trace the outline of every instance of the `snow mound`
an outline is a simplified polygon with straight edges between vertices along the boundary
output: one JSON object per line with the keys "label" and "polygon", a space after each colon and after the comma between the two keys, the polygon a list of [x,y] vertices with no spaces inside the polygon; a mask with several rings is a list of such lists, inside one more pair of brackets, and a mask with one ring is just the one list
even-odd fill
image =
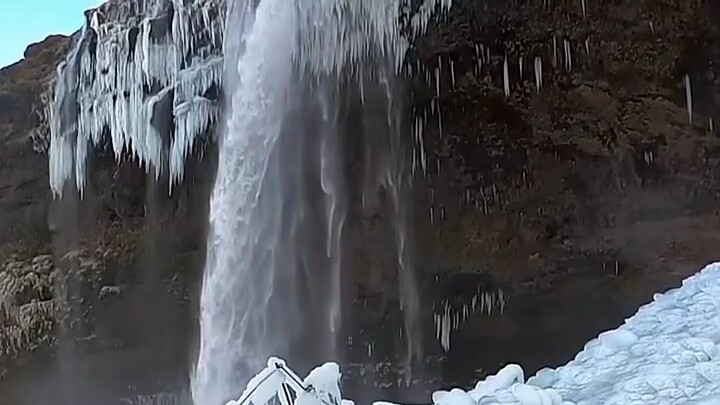
{"label": "snow mound", "polygon": [[[605,332],[586,344],[585,349],[566,365],[555,369],[545,368],[525,382],[523,368],[514,364],[509,364],[496,374],[478,382],[474,389],[467,391],[458,388],[434,392],[431,401],[436,405],[647,405],[682,404],[707,405],[720,403],[720,264],[714,264],[682,282],[682,287],[655,296],[653,302],[640,308],[638,312],[617,329]],[[318,392],[328,392],[328,401],[341,396],[337,384],[340,376],[339,367],[332,362],[316,370],[305,380],[305,384],[315,387]],[[395,405],[389,402],[375,402],[374,405]]]}
{"label": "snow mound", "polygon": [[[507,366],[496,375],[488,378],[466,393],[460,390],[435,392],[433,402],[438,405],[491,404],[563,404],[589,405],[594,404],[614,405],[647,404],[720,404],[720,264],[714,264],[682,282],[682,287],[655,296],[653,302],[640,308],[638,312],[617,329],[605,332],[586,344],[584,349],[567,365],[554,369],[542,369],[525,383],[521,367],[514,365]],[[475,401],[468,403],[468,396]]]}
{"label": "snow mound", "polygon": [[556,370],[544,370],[528,382],[547,386],[558,391],[564,399],[580,404],[661,404],[686,403],[693,401],[720,403],[712,399],[720,395],[720,359],[718,348],[720,341],[720,264],[712,264],[699,273],[683,281],[682,287],[655,296],[653,302],[640,308],[637,313],[616,330],[603,333],[596,339],[590,341],[574,360]]}

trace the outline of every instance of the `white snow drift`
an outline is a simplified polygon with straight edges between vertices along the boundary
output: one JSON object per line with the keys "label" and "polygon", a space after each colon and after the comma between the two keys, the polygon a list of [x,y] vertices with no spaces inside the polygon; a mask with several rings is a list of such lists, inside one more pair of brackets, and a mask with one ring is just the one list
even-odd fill
{"label": "white snow drift", "polygon": [[[434,392],[431,402],[437,405],[589,405],[594,404],[613,405],[720,404],[720,264],[713,264],[683,282],[682,287],[655,296],[654,302],[643,307],[619,328],[603,333],[586,344],[585,349],[566,365],[555,369],[544,369],[526,381],[521,366],[511,364],[476,385],[474,389],[468,391],[457,389]],[[327,364],[313,373],[313,378],[307,380],[304,389],[314,392],[321,391],[328,394],[331,403],[341,403],[337,388],[339,373],[333,373],[337,366]],[[375,405],[393,405],[387,402],[375,402]],[[312,404],[327,403],[316,399]],[[307,402],[295,401],[296,405],[303,405]],[[266,402],[252,402],[258,405]]]}

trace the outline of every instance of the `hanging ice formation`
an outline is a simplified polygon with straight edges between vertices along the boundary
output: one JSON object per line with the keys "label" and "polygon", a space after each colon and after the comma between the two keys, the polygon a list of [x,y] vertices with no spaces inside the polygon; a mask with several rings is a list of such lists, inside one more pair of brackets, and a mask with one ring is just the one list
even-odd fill
{"label": "hanging ice formation", "polygon": [[504,92],[506,97],[510,97],[510,94],[509,71],[507,55],[505,57],[503,65],[503,76]]}
{"label": "hanging ice formation", "polygon": [[543,79],[542,70],[542,60],[540,56],[536,56],[534,63],[535,81],[536,87],[536,91],[539,93],[542,87],[542,77]]}
{"label": "hanging ice formation", "polygon": [[586,55],[589,59],[590,57],[590,37],[586,38],[584,43],[586,52]]}
{"label": "hanging ice formation", "polygon": [[569,40],[568,39],[564,39],[565,63],[566,69],[568,72],[572,71],[572,62],[571,45]]}
{"label": "hanging ice formation", "polygon": [[520,56],[518,61],[519,69],[519,76],[521,83],[523,80],[524,60],[523,56]]}
{"label": "hanging ice formation", "polygon": [[[288,352],[291,340],[302,335],[322,344],[323,356],[334,357],[333,346],[339,327],[343,232],[349,185],[343,175],[341,145],[346,136],[343,132],[349,94],[359,96],[362,114],[374,118],[367,126],[381,125],[388,139],[368,136],[378,144],[366,145],[370,161],[363,177],[363,196],[384,187],[394,215],[402,312],[405,319],[405,335],[412,344],[413,326],[419,305],[410,256],[405,195],[410,177],[402,149],[401,110],[394,79],[402,67],[410,37],[424,31],[433,12],[450,7],[450,0],[395,1],[355,0],[312,1],[304,0],[235,0],[228,3],[224,48],[225,56],[224,89],[227,120],[221,132],[217,178],[211,199],[207,262],[201,297],[200,346],[196,369],[192,379],[193,400],[198,404],[217,404],[237,397],[244,378],[271,354]],[[316,192],[321,198],[311,200],[309,194]]]}
{"label": "hanging ice formation", "polygon": [[67,182],[74,179],[76,187],[82,192],[86,179],[86,163],[90,149],[107,140],[117,159],[127,156],[135,159],[156,177],[166,170],[172,183],[182,180],[185,160],[199,136],[204,135],[220,113],[217,99],[222,77],[222,42],[224,6],[222,0],[198,0],[191,3],[174,0],[111,0],[100,7],[86,12],[86,24],[76,36],[74,47],[58,69],[54,98],[50,107],[50,185],[55,195],[61,195]]}
{"label": "hanging ice formation", "polygon": [[688,114],[689,122],[692,126],[693,122],[693,107],[692,90],[690,77],[686,74],[684,77],[684,83],[686,95],[686,102]]}
{"label": "hanging ice formation", "polygon": [[450,350],[452,332],[457,329],[470,317],[477,314],[491,315],[496,312],[503,313],[508,298],[502,289],[487,291],[478,288],[475,294],[468,299],[464,299],[460,295],[453,297],[444,299],[434,304],[434,323],[436,332],[436,336],[442,347],[446,352]]}

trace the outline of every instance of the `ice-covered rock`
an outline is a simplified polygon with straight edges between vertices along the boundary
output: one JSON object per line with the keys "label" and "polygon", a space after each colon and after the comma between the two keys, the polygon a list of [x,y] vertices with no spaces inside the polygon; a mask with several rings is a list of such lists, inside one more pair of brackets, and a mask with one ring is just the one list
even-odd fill
{"label": "ice-covered rock", "polygon": [[166,171],[173,182],[181,180],[185,159],[192,149],[198,137],[204,136],[219,114],[218,94],[222,84],[222,52],[224,0],[201,0],[190,2],[171,0],[112,0],[86,13],[86,25],[74,36],[75,44],[65,61],[58,68],[54,94],[50,107],[50,185],[55,195],[61,195],[67,182],[74,179],[76,187],[82,191],[85,185],[88,156],[92,148],[107,143],[117,158],[133,158],[157,176]]}
{"label": "ice-covered rock", "polygon": [[555,370],[545,369],[529,380],[531,384],[554,389],[566,400],[574,401],[578,404],[606,404],[715,403],[720,392],[720,364],[716,342],[720,325],[712,320],[717,318],[720,307],[716,298],[720,280],[720,264],[713,264],[684,281],[681,288],[671,290],[663,294],[655,294],[653,303],[644,306],[620,328],[600,334],[598,338],[591,340],[572,362]]}

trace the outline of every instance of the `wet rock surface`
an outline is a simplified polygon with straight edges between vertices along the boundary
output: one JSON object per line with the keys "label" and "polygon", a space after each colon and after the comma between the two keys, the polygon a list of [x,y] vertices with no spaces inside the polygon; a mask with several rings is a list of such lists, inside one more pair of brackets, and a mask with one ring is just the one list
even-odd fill
{"label": "wet rock surface", "polygon": [[[522,364],[527,372],[567,362],[591,337],[620,323],[657,291],[667,289],[709,262],[718,260],[720,139],[716,122],[720,122],[720,11],[714,2],[661,0],[642,2],[588,0],[584,15],[580,1],[459,1],[447,19],[433,28],[412,53],[430,73],[408,81],[409,109],[430,116],[424,135],[428,170],[417,175],[413,191],[415,262],[426,301],[423,338],[429,364],[407,388],[402,371],[394,244],[382,209],[352,225],[363,244],[351,253],[353,325],[347,325],[347,388],[353,398],[426,399],[428,390],[448,383],[466,386],[510,361]],[[39,274],[32,289],[14,294],[16,306],[48,301],[69,303],[71,325],[49,316],[48,333],[38,334],[22,349],[0,358],[0,396],[14,405],[60,398],[60,403],[182,403],[188,395],[157,393],[183,392],[193,358],[198,286],[203,263],[208,200],[214,172],[214,150],[190,162],[183,185],[167,198],[167,183],[151,181],[134,162],[116,163],[108,150],[96,155],[83,202],[71,195],[53,202],[49,187],[41,114],[35,115],[56,65],[67,48],[68,38],[54,37],[29,48],[24,61],[0,71],[0,247],[5,274]],[[433,303],[455,295],[466,273],[489,275],[479,286],[499,285],[509,292],[503,313],[471,315],[452,332],[450,350],[444,354],[432,325]],[[691,124],[685,101],[684,75],[693,83],[693,112]],[[46,286],[51,274],[74,275],[83,267],[83,277],[66,277]],[[536,87],[535,60],[542,61],[542,87]],[[509,96],[504,95],[504,61],[508,59]],[[35,271],[34,262],[51,263],[52,270]]]}

